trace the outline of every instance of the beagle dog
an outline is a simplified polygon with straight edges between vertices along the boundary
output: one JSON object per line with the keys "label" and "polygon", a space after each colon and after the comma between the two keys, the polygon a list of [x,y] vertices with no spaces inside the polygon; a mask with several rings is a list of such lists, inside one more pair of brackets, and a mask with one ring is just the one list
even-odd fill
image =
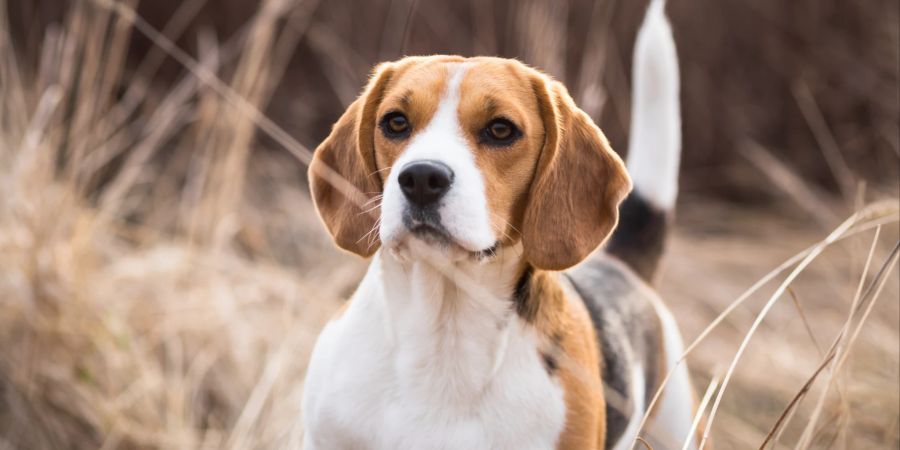
{"label": "beagle dog", "polygon": [[[627,168],[589,116],[578,108],[562,84],[515,60],[486,57],[433,56],[408,58],[378,65],[362,95],[352,103],[316,151],[308,174],[317,211],[338,247],[371,259],[369,269],[349,302],[320,333],[309,364],[302,405],[305,449],[630,449],[638,434],[659,449],[698,444],[691,432],[695,400],[686,368],[675,364],[684,350],[674,318],[648,285],[654,275],[676,194],[680,139],[677,60],[671,33],[660,0],[654,0],[638,36],[635,54],[635,105]],[[648,413],[649,402],[668,372],[674,371],[658,405]],[[637,430],[645,414],[651,415],[647,428]]]}

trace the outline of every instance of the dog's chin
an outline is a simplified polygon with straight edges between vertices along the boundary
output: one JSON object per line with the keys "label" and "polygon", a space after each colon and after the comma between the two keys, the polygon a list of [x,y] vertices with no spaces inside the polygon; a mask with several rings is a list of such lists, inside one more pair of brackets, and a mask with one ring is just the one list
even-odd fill
{"label": "dog's chin", "polygon": [[428,259],[434,262],[461,262],[465,261],[484,262],[496,256],[497,244],[485,249],[473,249],[452,236],[447,232],[438,228],[427,225],[418,225],[410,228],[405,228],[383,244],[391,255],[401,262],[409,262]]}

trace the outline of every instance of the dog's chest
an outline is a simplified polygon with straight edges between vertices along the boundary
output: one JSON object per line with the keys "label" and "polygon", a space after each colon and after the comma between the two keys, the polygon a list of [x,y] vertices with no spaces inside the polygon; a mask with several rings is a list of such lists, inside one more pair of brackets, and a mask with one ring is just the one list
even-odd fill
{"label": "dog's chest", "polygon": [[[323,332],[316,347],[307,380],[304,419],[312,448],[431,448],[454,449],[490,448],[501,449],[553,449],[565,422],[565,405],[559,381],[548,374],[540,357],[535,338],[527,328],[514,322],[500,335],[492,336],[479,332],[478,317],[459,317],[466,323],[444,324],[455,332],[427,336],[417,333],[417,325],[405,322],[423,313],[412,307],[404,311],[405,317],[392,317],[390,329],[385,316],[395,313],[371,298],[357,298],[342,318],[329,325]],[[428,327],[428,317],[420,317],[419,326]]]}

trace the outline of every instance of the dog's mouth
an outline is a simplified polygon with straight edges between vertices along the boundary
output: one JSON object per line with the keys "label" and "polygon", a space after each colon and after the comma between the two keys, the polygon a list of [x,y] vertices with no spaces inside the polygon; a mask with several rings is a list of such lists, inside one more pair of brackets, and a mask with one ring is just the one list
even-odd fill
{"label": "dog's mouth", "polygon": [[439,245],[443,246],[458,245],[449,233],[442,226],[438,225],[424,224],[424,223],[408,227],[409,232],[418,238],[431,245]]}
{"label": "dog's mouth", "polygon": [[406,213],[403,218],[403,222],[410,235],[433,247],[464,253],[471,259],[479,261],[492,258],[496,255],[499,248],[499,241],[486,248],[478,249],[472,249],[454,237],[441,223],[436,214],[426,213]]}

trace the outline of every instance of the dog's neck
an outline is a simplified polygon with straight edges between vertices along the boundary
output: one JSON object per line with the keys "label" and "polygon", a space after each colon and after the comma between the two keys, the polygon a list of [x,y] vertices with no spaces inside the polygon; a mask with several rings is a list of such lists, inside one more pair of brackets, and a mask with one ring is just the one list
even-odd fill
{"label": "dog's neck", "polygon": [[496,255],[486,260],[460,259],[450,260],[426,249],[410,258],[383,251],[376,256],[386,309],[386,327],[394,346],[395,364],[401,382],[414,389],[419,388],[428,395],[443,393],[448,401],[464,403],[483,390],[499,369],[508,350],[510,335],[520,328],[514,298],[517,283],[523,274],[524,265],[521,259],[521,246],[499,248]]}

